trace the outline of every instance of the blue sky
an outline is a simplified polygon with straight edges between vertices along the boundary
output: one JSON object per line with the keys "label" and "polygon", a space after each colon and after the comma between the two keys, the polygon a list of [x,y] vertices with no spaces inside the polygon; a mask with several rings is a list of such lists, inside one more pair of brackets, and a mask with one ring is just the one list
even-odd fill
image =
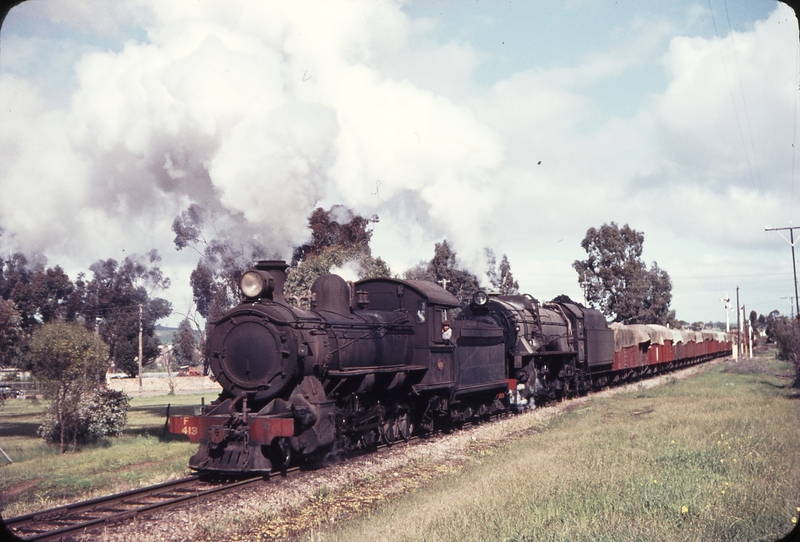
{"label": "blue sky", "polygon": [[319,2],[269,3],[169,2],[138,0],[126,3],[29,1],[11,10],[0,33],[0,171],[2,249],[42,253],[74,275],[98,259],[159,250],[174,284],[166,294],[181,313],[190,307],[188,276],[197,259],[172,247],[171,220],[193,202],[217,213],[219,230],[266,242],[275,257],[286,257],[309,236],[304,221],[313,207],[341,203],[363,214],[379,214],[372,247],[397,273],[432,255],[433,243],[448,238],[465,264],[480,275],[484,246],[508,255],[523,290],[543,300],[562,293],[581,298],[572,262],[585,256],[579,244],[587,228],[613,221],[645,232],[644,259],[670,272],[677,318],[692,321],[725,320],[721,297],[739,287],[748,310],[788,312],[792,285],[789,243],[763,229],[796,222],[795,153],[798,56],[797,20],[789,7],[769,1],[653,2]]}

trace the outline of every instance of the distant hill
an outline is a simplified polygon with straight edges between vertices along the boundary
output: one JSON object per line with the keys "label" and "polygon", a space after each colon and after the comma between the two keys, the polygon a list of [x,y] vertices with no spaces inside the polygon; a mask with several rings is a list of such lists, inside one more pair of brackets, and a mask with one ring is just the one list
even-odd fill
{"label": "distant hill", "polygon": [[[155,330],[156,335],[162,344],[172,344],[174,334],[178,331],[178,327],[171,327],[156,325]],[[195,336],[196,340],[200,341],[200,335],[196,328],[193,332]]]}
{"label": "distant hill", "polygon": [[172,343],[173,336],[177,331],[177,327],[169,327],[158,325],[156,325],[155,329],[155,333],[159,340],[163,344],[168,344]]}

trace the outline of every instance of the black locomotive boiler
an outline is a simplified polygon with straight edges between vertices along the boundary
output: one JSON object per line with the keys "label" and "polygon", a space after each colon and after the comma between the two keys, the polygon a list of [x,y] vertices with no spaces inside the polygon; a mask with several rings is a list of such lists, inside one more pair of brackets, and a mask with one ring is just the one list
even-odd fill
{"label": "black locomotive boiler", "polygon": [[[459,301],[439,285],[426,281],[374,278],[351,283],[334,274],[320,276],[312,286],[310,311],[289,304],[282,293],[288,265],[282,261],[261,261],[241,279],[242,302],[213,324],[206,343],[209,367],[224,390],[217,399],[193,416],[171,416],[170,432],[186,435],[200,447],[190,461],[190,468],[202,472],[267,472],[288,467],[293,457],[308,459],[408,438],[413,434],[433,431],[436,426],[470,421],[507,411],[518,411],[552,399],[573,395],[635,373],[615,366],[615,334],[598,311],[588,309],[566,298],[541,305],[531,296],[498,296],[479,291],[467,308],[451,320]],[[450,319],[453,334],[446,339],[441,328]]]}

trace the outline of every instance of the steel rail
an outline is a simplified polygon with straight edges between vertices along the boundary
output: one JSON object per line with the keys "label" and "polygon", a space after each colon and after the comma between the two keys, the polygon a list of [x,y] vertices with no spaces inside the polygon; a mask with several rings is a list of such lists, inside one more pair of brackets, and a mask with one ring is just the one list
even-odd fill
{"label": "steel rail", "polygon": [[4,520],[6,527],[23,540],[57,540],[68,534],[102,524],[120,522],[142,514],[175,506],[191,500],[230,490],[260,481],[262,477],[252,477],[205,488],[201,486],[208,483],[197,475],[97,498],[57,507]]}

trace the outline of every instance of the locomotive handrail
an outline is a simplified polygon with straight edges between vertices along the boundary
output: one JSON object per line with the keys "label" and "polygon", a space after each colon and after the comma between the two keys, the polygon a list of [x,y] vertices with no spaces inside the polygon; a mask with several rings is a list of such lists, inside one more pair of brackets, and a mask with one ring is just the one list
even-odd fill
{"label": "locomotive handrail", "polygon": [[[227,314],[215,321],[210,323],[213,325],[218,325],[223,322],[238,316],[246,315],[255,316],[261,318],[265,318],[272,323],[287,325],[291,325],[300,323],[304,324],[306,323],[318,325],[324,323],[321,317],[302,317],[298,316],[294,321],[280,319],[249,307],[246,309],[240,309],[240,311],[235,314]],[[276,305],[281,306],[277,302]]]}
{"label": "locomotive handrail", "polygon": [[566,355],[574,355],[578,353],[577,351],[547,351],[545,352],[537,352],[532,355],[535,357],[555,356]]}
{"label": "locomotive handrail", "polygon": [[[563,308],[559,303],[545,303],[545,308],[549,308],[554,309],[560,314],[566,323],[567,331],[566,340],[567,338],[567,344],[574,347],[576,339],[574,332],[573,332],[571,319],[567,316]],[[558,337],[557,339],[549,341],[549,342],[545,344],[549,344],[562,337]]]}
{"label": "locomotive handrail", "polygon": [[[340,351],[358,341],[372,334],[385,330],[392,326],[398,326],[408,322],[407,316],[404,316],[401,320],[385,323],[372,323],[370,329],[365,333],[354,338],[342,345],[338,346],[330,351],[328,355],[329,359],[335,353]],[[358,327],[366,327],[366,323]],[[355,327],[351,327],[351,329],[356,329]]]}
{"label": "locomotive handrail", "polygon": [[[243,391],[233,399],[230,403],[228,407],[228,412],[230,416],[232,421],[237,418],[236,414],[237,414],[234,410],[236,404],[243,399],[246,401],[247,392]],[[265,385],[268,389],[269,384]],[[246,420],[246,411],[245,413],[245,422]]]}
{"label": "locomotive handrail", "polygon": [[376,373],[403,372],[407,372],[427,370],[428,366],[416,365],[396,365],[394,366],[357,368],[349,369],[329,370],[327,374],[332,377],[339,377],[358,376],[363,374]]}
{"label": "locomotive handrail", "polygon": [[327,322],[320,318],[298,318],[294,321],[277,318],[271,315],[252,309],[248,308],[234,315],[227,315],[212,323],[214,325],[218,325],[227,320],[243,316],[251,316],[265,319],[269,322],[274,324],[295,327],[302,324],[312,324],[326,328],[337,327],[341,328],[348,327],[352,329],[369,329],[374,330],[376,326],[387,329],[397,326],[398,327],[407,324],[410,320],[407,314],[404,314],[402,318],[394,321],[381,323],[373,322],[333,323]]}

